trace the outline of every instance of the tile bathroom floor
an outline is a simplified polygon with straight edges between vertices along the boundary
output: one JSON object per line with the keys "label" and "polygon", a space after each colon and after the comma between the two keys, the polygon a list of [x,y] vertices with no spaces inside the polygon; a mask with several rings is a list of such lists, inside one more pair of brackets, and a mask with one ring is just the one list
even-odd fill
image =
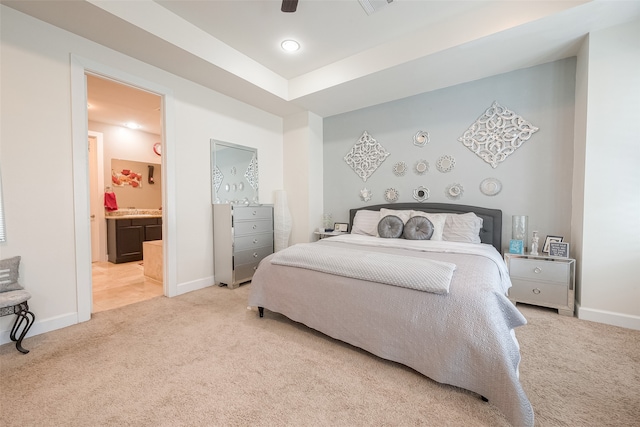
{"label": "tile bathroom floor", "polygon": [[142,261],[117,264],[106,262],[93,262],[92,267],[93,313],[112,309],[149,299],[163,295],[163,286],[161,282],[145,277]]}

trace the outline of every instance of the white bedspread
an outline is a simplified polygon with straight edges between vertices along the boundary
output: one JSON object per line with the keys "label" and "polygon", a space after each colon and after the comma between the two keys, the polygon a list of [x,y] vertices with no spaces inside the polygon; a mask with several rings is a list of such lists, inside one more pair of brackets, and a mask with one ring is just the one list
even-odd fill
{"label": "white bedspread", "polygon": [[272,264],[269,256],[261,262],[252,280],[248,304],[282,314],[330,336],[366,350],[380,357],[406,365],[439,382],[464,388],[484,396],[503,413],[514,426],[534,426],[534,412],[518,378],[520,352],[513,328],[527,324],[525,319],[505,295],[510,283],[501,255],[489,245],[442,242],[409,241],[401,239],[384,239],[352,235],[323,239],[313,245],[332,248],[348,248],[449,262],[457,265],[447,294],[437,294],[319,272],[311,270]]}
{"label": "white bedspread", "polygon": [[276,253],[271,259],[271,263],[275,264],[308,269],[357,279],[366,280],[428,292],[440,294],[448,293],[450,284],[455,268],[455,264],[428,259],[342,248],[312,243],[294,245]]}

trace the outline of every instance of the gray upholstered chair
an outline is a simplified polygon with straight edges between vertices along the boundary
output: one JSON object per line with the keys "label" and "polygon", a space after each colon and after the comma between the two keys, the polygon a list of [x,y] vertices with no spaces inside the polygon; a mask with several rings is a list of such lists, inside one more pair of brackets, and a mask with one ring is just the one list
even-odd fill
{"label": "gray upholstered chair", "polygon": [[17,316],[10,333],[10,339],[16,342],[16,347],[18,351],[25,354],[30,352],[22,347],[22,341],[33,324],[35,320],[35,315],[29,309],[27,301],[31,298],[31,294],[22,287],[18,282],[19,265],[21,257],[17,256],[16,257],[0,260],[0,317],[13,314]]}

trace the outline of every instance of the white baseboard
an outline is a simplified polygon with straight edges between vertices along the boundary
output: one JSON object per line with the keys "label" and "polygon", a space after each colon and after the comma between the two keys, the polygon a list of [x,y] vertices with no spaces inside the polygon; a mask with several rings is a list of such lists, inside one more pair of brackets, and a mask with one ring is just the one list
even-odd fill
{"label": "white baseboard", "polygon": [[582,307],[578,304],[576,304],[577,317],[580,319],[616,326],[637,330],[640,330],[640,316],[629,315],[620,313]]}
{"label": "white baseboard", "polygon": [[177,295],[180,295],[197,290],[212,286],[214,285],[214,276],[204,278],[200,279],[189,282],[181,283],[177,285]]}
{"label": "white baseboard", "polygon": [[[27,334],[27,337],[33,336],[59,329],[79,323],[78,313],[70,313],[46,319],[40,320],[36,317],[39,315],[35,312],[36,320]],[[213,276],[201,279],[194,281],[178,284],[178,295],[212,286],[214,285],[214,279]],[[13,324],[13,319],[8,329],[0,331],[0,345],[10,343],[10,331]]]}
{"label": "white baseboard", "polygon": [[[46,319],[40,320],[36,317],[36,321],[34,323],[31,327],[25,338],[41,334],[73,325],[78,323],[78,313],[69,313]],[[10,329],[13,325],[13,319],[8,329],[0,332],[0,345],[12,342],[10,339]]]}

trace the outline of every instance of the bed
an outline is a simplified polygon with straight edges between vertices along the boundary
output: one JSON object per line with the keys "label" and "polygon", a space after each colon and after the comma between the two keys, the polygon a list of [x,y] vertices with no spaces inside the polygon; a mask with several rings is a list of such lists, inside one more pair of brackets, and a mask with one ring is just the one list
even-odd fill
{"label": "bed", "polygon": [[[263,259],[253,277],[248,302],[263,315],[265,309],[276,312],[332,337],[363,349],[382,358],[406,365],[434,380],[475,392],[494,405],[516,426],[534,426],[534,416],[532,407],[519,381],[520,352],[514,329],[527,323],[505,294],[511,285],[501,254],[502,214],[500,210],[453,204],[419,203],[366,206],[350,211],[350,234],[322,239],[317,242],[294,245]],[[407,232],[420,223],[430,239],[421,234],[417,237]],[[397,226],[400,219],[404,234],[398,237],[397,230],[388,231],[383,225]]]}

